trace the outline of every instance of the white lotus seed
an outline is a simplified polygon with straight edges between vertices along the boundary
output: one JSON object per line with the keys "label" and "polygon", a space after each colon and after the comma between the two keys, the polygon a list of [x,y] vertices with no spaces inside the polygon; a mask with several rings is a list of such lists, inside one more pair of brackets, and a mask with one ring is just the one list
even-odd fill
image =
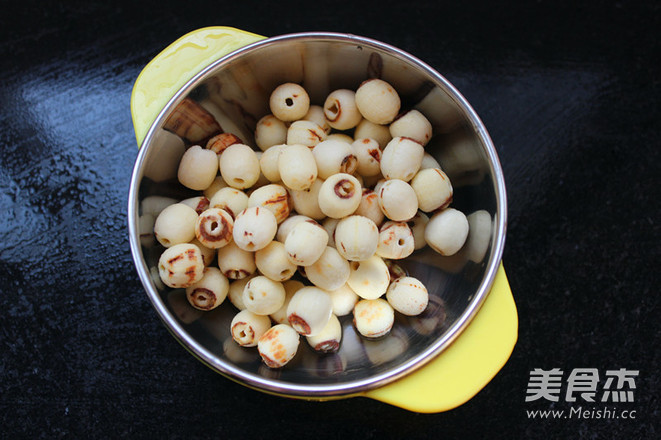
{"label": "white lotus seed", "polygon": [[285,239],[284,246],[288,258],[291,263],[300,266],[308,266],[316,262],[320,257],[326,248],[328,241],[328,235],[325,229],[314,220],[306,220],[308,221],[299,222],[292,228]]}
{"label": "white lotus seed", "polygon": [[363,118],[356,106],[355,97],[355,92],[347,89],[339,89],[330,93],[327,97],[324,103],[324,114],[329,125],[336,130],[347,130],[356,127]]}
{"label": "white lotus seed", "polygon": [[350,269],[349,262],[340,255],[337,250],[328,245],[319,259],[313,264],[304,268],[307,278],[316,286],[324,290],[329,291],[336,290],[346,283],[350,274]]}
{"label": "white lotus seed", "polygon": [[327,140],[319,143],[311,150],[316,162],[318,173],[318,177],[322,179],[326,179],[334,174],[343,173],[351,174],[355,171],[358,164],[351,145],[345,142],[334,140]]}
{"label": "white lotus seed", "polygon": [[283,243],[277,241],[273,241],[264,248],[255,252],[255,261],[257,268],[262,274],[275,281],[284,281],[289,279],[296,273],[297,267],[289,259]]}
{"label": "white lotus seed", "polygon": [[314,335],[310,335],[306,336],[306,340],[315,352],[324,353],[333,353],[338,351],[342,337],[342,327],[339,320],[335,315],[331,314],[330,318],[324,328],[318,333]]}
{"label": "white lotus seed", "polygon": [[226,188],[219,189],[209,201],[209,207],[223,209],[233,218],[243,210],[248,207],[249,198],[243,191],[230,187],[224,187]]}
{"label": "white lotus seed", "polygon": [[377,338],[385,335],[391,330],[394,323],[394,310],[390,304],[384,299],[378,298],[369,300],[365,299],[359,301],[354,308],[353,314],[355,327],[362,336],[369,338]]}
{"label": "white lotus seed", "polygon": [[324,181],[321,179],[317,178],[308,189],[300,190],[290,190],[289,193],[292,205],[292,209],[301,214],[316,220],[323,220],[326,216],[321,210],[319,206],[319,192]]}
{"label": "white lotus seed", "polygon": [[394,221],[406,221],[412,218],[416,214],[418,207],[417,197],[412,187],[407,183],[398,179],[388,179],[378,188],[378,203],[385,216]]}
{"label": "white lotus seed", "polygon": [[421,211],[430,212],[447,207],[452,202],[453,194],[453,189],[449,178],[440,168],[428,168],[419,171],[413,178],[410,183],[416,194],[418,201],[418,206]]}
{"label": "white lotus seed", "polygon": [[377,142],[380,148],[382,148],[392,139],[392,135],[390,133],[389,126],[376,124],[364,118],[356,127],[354,133],[354,137],[356,140],[368,138],[372,139]]}
{"label": "white lotus seed", "polygon": [[277,231],[277,221],[275,216],[270,210],[258,206],[253,207],[248,207],[238,214],[234,222],[233,239],[237,246],[246,251],[256,251],[263,248],[273,240]]}
{"label": "white lotus seed", "polygon": [[258,341],[258,351],[264,362],[269,368],[279,368],[287,364],[296,354],[300,340],[299,334],[291,327],[285,324],[277,324],[269,329]]}
{"label": "white lotus seed", "polygon": [[366,217],[373,221],[377,227],[381,225],[385,217],[383,212],[379,206],[377,194],[372,190],[367,188],[363,188],[361,199],[360,203],[354,214]]}
{"label": "white lotus seed", "polygon": [[221,272],[218,268],[210,267],[206,267],[203,271],[203,276],[198,282],[186,288],[186,295],[190,304],[197,309],[206,311],[211,310],[219,306],[225,299],[229,290],[229,281]]}
{"label": "white lotus seed", "polygon": [[386,298],[389,304],[397,311],[408,316],[417,316],[425,310],[429,301],[429,295],[427,289],[420,280],[412,277],[403,277],[397,279],[390,284],[386,294]]}
{"label": "white lotus seed", "polygon": [[265,151],[274,145],[285,144],[287,136],[287,125],[282,121],[271,114],[268,114],[261,118],[257,123],[254,136],[256,145],[263,151]]}
{"label": "white lotus seed", "polygon": [[316,287],[308,286],[300,289],[296,292],[290,301],[287,310],[287,315],[289,323],[299,334],[307,336],[318,334],[322,331],[328,322],[332,314],[332,303],[329,294],[323,290]]}
{"label": "white lotus seed", "polygon": [[382,155],[382,152],[377,141],[371,138],[357,138],[352,144],[352,149],[357,161],[357,166],[356,170],[359,175],[364,176],[375,176],[381,173],[380,163]]}
{"label": "white lotus seed", "polygon": [[311,121],[299,120],[292,123],[288,128],[286,142],[287,145],[293,145],[297,144],[304,145],[311,148],[323,141],[326,137],[326,133],[323,128],[316,123]]}
{"label": "white lotus seed", "polygon": [[310,104],[309,95],[303,87],[294,83],[286,83],[278,86],[272,93],[269,100],[269,105],[271,112],[274,116],[282,121],[295,121],[302,118],[308,112]]}
{"label": "white lotus seed", "polygon": [[383,150],[380,163],[383,176],[387,179],[399,179],[408,182],[413,178],[420,168],[424,152],[424,147],[419,143],[409,138],[396,137],[391,140]]}
{"label": "white lotus seed", "polygon": [[335,230],[338,224],[341,219],[337,219],[328,217],[321,222],[323,228],[327,231],[329,239],[328,242],[328,246],[335,248]]}
{"label": "white lotus seed", "polygon": [[349,314],[359,299],[358,296],[346,283],[337,289],[332,291],[327,291],[331,298],[333,314],[337,316],[344,316]]}
{"label": "white lotus seed", "polygon": [[310,105],[309,109],[305,116],[301,119],[313,122],[319,125],[324,131],[327,135],[331,133],[331,128],[326,119],[324,113],[323,107],[316,105]]}
{"label": "white lotus seed", "polygon": [[418,211],[414,217],[407,221],[407,225],[408,224],[412,232],[414,239],[414,249],[417,250],[422,248],[426,246],[426,242],[424,236],[424,232],[427,224],[429,220],[429,217],[425,213]]}
{"label": "white lotus seed", "polygon": [[376,124],[388,124],[392,122],[399,112],[401,104],[400,97],[393,87],[385,81],[376,78],[364,81],[357,90],[355,96],[355,103],[363,117]]}
{"label": "white lotus seed", "polygon": [[198,215],[210,207],[210,201],[207,197],[203,196],[196,196],[198,197],[193,197],[185,199],[179,202],[190,207],[195,210]]}
{"label": "white lotus seed", "polygon": [[233,226],[234,222],[229,213],[222,209],[216,208],[209,208],[198,216],[195,227],[195,235],[198,241],[206,247],[213,249],[221,248],[227,245],[232,239]]}
{"label": "white lotus seed", "polygon": [[428,119],[420,112],[418,110],[412,109],[400,116],[389,125],[389,130],[392,137],[405,137],[413,139],[423,145],[427,145],[432,135],[432,126]]}
{"label": "white lotus seed", "polygon": [[492,233],[492,222],[490,214],[484,210],[477,210],[466,217],[469,224],[469,233],[467,238],[465,247],[468,258],[475,263],[479,263],[483,261],[489,246]]}
{"label": "white lotus seed", "polygon": [[223,176],[217,175],[212,183],[208,188],[203,191],[203,195],[208,199],[211,200],[213,197],[219,190],[228,186],[222,177]]}
{"label": "white lotus seed", "polygon": [[291,212],[290,199],[288,192],[283,186],[276,184],[268,184],[254,190],[249,196],[248,205],[250,207],[261,206],[271,211],[274,215],[278,224],[285,220]]}
{"label": "white lotus seed", "polygon": [[178,203],[165,207],[156,218],[154,225],[154,233],[157,240],[165,247],[169,247],[178,244],[190,242],[195,236],[195,226],[198,215],[192,208],[184,204]]}
{"label": "white lotus seed", "polygon": [[341,218],[352,214],[357,208],[360,203],[362,191],[359,181],[352,175],[344,173],[338,173],[325,180],[320,188],[318,200],[321,211],[329,217],[336,218]]}
{"label": "white lotus seed", "polygon": [[378,239],[378,246],[375,253],[382,258],[393,259],[402,259],[408,257],[415,249],[415,245],[413,233],[407,223],[401,222],[388,221],[381,226]]}
{"label": "white lotus seed", "polygon": [[245,286],[250,280],[257,275],[251,275],[244,278],[232,281],[230,283],[229,289],[227,297],[235,308],[239,310],[244,310],[246,309],[245,305],[243,301],[243,293]]}
{"label": "white lotus seed", "polygon": [[318,173],[316,163],[313,155],[310,149],[303,145],[287,145],[280,153],[278,157],[278,169],[283,183],[289,188],[293,190],[303,190],[309,188],[315,181]]}
{"label": "white lotus seed", "polygon": [[214,152],[204,149],[200,145],[195,145],[186,150],[180,161],[177,174],[179,182],[186,187],[195,190],[204,190],[211,185],[218,172],[218,160]]}
{"label": "white lotus seed", "polygon": [[260,315],[268,315],[275,312],[284,304],[285,296],[285,289],[281,282],[274,281],[263,275],[258,275],[251,279],[245,286],[243,293],[243,302],[248,310]]}
{"label": "white lotus seed", "polygon": [[358,215],[351,215],[340,220],[335,228],[334,235],[335,247],[340,254],[346,259],[350,261],[363,261],[373,256],[377,249],[379,242],[379,231],[375,223],[370,219],[366,217]]}
{"label": "white lotus seed", "polygon": [[283,282],[283,285],[285,289],[285,300],[282,306],[275,312],[269,315],[274,322],[278,324],[285,324],[289,325],[289,322],[287,318],[287,308],[291,299],[296,292],[306,286],[302,282],[295,280],[290,279]]}
{"label": "white lotus seed", "polygon": [[355,141],[352,137],[345,133],[341,133],[335,132],[337,133],[332,133],[327,136],[325,140],[334,140],[341,141],[346,143],[351,144]]}
{"label": "white lotus seed", "polygon": [[368,259],[360,262],[351,262],[350,267],[350,275],[346,282],[357,295],[364,299],[373,299],[378,298],[386,292],[390,281],[390,274],[387,266],[381,257],[374,255]]}
{"label": "white lotus seed", "polygon": [[278,165],[278,159],[281,152],[287,146],[284,144],[276,144],[264,151],[260,158],[260,165],[261,171],[265,178],[271,182],[276,183],[281,181]]}
{"label": "white lotus seed", "polygon": [[421,164],[420,169],[435,168],[441,169],[441,167],[438,161],[430,154],[426,152],[425,152],[423,156],[423,159]]}
{"label": "white lotus seed", "polygon": [[245,144],[235,144],[228,147],[218,158],[221,175],[227,184],[233,188],[242,189],[248,188],[254,185],[260,177],[260,171],[259,160],[254,150]]}
{"label": "white lotus seed", "polygon": [[202,278],[205,267],[200,250],[197,246],[189,243],[180,243],[166,249],[160,256],[158,266],[159,275],[164,284],[173,288],[185,288],[196,283]]}
{"label": "white lotus seed", "polygon": [[252,274],[256,271],[256,266],[254,253],[249,251],[244,250],[238,247],[236,243],[232,241],[227,245],[219,249],[217,253],[218,259],[218,266],[222,273],[228,278],[236,280],[245,278]]}
{"label": "white lotus seed", "polygon": [[253,347],[257,345],[259,339],[271,326],[271,322],[268,316],[262,315],[258,315],[248,310],[243,310],[236,314],[231,322],[230,327],[232,339],[241,346],[246,347]]}
{"label": "white lotus seed", "polygon": [[425,239],[431,248],[442,255],[448,256],[453,255],[461,249],[465,242],[469,231],[469,225],[466,217],[462,212],[452,208],[447,208],[438,212],[431,217],[425,229]]}
{"label": "white lotus seed", "polygon": [[200,249],[205,267],[209,266],[216,256],[217,250],[215,249],[209,248],[205,246],[195,237],[190,243],[196,245]]}

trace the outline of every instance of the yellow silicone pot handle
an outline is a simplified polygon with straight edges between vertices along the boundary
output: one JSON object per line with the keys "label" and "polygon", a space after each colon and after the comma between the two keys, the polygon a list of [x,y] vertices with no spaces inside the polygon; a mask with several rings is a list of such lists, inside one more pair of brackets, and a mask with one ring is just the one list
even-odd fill
{"label": "yellow silicone pot handle", "polygon": [[195,75],[216,60],[242,47],[265,38],[261,36],[233,28],[216,26],[199,29],[186,34],[171,44],[156,56],[141,72],[135,82],[131,98],[131,111],[137,143],[141,145],[149,129],[160,112],[179,89]]}
{"label": "yellow silicone pot handle", "polygon": [[491,290],[482,307],[467,327],[453,343],[438,356],[423,367],[395,382],[374,390],[366,392],[365,396],[413,411],[429,413],[447,411],[463,404],[480,391],[496,374],[510,357],[518,336],[518,320],[516,308],[504,269],[501,263]]}
{"label": "yellow silicone pot handle", "polygon": [[[471,323],[453,343],[442,353],[423,367],[395,382],[363,394],[367,397],[417,412],[440,412],[454,408],[466,402],[481,390],[503,366],[509,357],[517,340],[518,322],[516,309],[504,270],[501,264],[490,293],[482,307]],[[170,45],[160,53],[145,67],[136,80],[131,97],[131,110],[137,143],[140,147],[149,129],[161,111],[180,88],[196,74],[218,59],[242,47],[265,38],[261,36],[229,27],[207,27],[186,34]]]}

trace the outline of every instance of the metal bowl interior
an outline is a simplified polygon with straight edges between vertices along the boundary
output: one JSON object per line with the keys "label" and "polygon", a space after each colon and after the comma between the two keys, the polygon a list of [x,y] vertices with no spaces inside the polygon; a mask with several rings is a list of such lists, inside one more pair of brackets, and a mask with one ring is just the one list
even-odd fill
{"label": "metal bowl interior", "polygon": [[[241,383],[264,391],[308,398],[318,398],[349,395],[384,385],[420,367],[450,344],[468,324],[486,298],[500,261],[505,238],[506,206],[504,181],[495,150],[484,126],[468,103],[446,79],[418,59],[391,46],[372,40],[345,34],[305,33],[267,39],[241,49],[215,62],[196,76],[174,96],[158,117],[145,138],[135,165],[129,196],[129,223],[130,243],[138,272],[148,295],[161,319],[176,338],[199,359],[218,372]],[[435,135],[425,148],[441,165],[453,183],[454,195],[452,206],[469,216],[471,229],[467,243],[456,255],[445,257],[426,247],[400,262],[401,267],[426,285],[430,294],[430,304],[422,316],[408,317],[398,314],[390,335],[377,340],[368,340],[359,336],[353,327],[351,315],[342,317],[343,339],[338,353],[322,355],[313,352],[303,339],[295,359],[281,369],[269,369],[261,361],[255,348],[241,348],[231,340],[229,323],[237,311],[228,300],[211,312],[201,312],[189,306],[183,290],[165,288],[158,278],[157,263],[163,248],[151,236],[146,205],[184,199],[199,194],[183,188],[176,180],[178,162],[186,147],[202,139],[219,126],[253,144],[253,130],[258,119],[269,112],[268,97],[275,87],[284,82],[301,83],[309,93],[313,104],[322,105],[328,92],[340,88],[356,89],[363,80],[377,76],[391,83],[401,95],[403,108],[417,108],[431,121]],[[190,127],[173,127],[170,116],[175,112],[185,113],[191,121]]]}

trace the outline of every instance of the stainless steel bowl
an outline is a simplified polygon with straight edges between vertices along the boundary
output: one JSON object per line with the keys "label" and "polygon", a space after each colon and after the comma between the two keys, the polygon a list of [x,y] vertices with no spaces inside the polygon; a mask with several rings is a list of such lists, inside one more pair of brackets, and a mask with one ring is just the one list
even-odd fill
{"label": "stainless steel bowl", "polygon": [[[501,259],[506,230],[506,196],[504,180],[496,152],[485,127],[469,104],[447,80],[424,62],[392,46],[370,39],[346,34],[324,33],[301,33],[265,39],[235,51],[204,68],[182,87],[161,111],[144,138],[134,169],[130,186],[128,217],[131,249],[140,278],[159,316],[177,340],[210,368],[245,385],[267,392],[305,398],[345,397],[382,386],[414,371],[446,349],[468,325],[488,295]],[[228,300],[214,311],[203,313],[188,306],[183,290],[166,289],[159,281],[156,268],[162,248],[150,236],[147,204],[159,202],[158,196],[181,200],[194,194],[179,185],[174,177],[178,161],[186,146],[206,138],[219,128],[236,133],[250,144],[256,120],[268,113],[268,96],[275,87],[284,82],[298,82],[307,89],[314,103],[321,104],[330,91],[340,88],[356,89],[363,80],[377,76],[391,83],[400,93],[404,108],[416,108],[426,115],[433,125],[434,136],[425,149],[439,161],[453,183],[455,191],[452,206],[475,218],[467,244],[456,256],[444,257],[427,248],[417,251],[400,265],[411,275],[423,281],[430,293],[430,307],[419,317],[398,316],[391,334],[379,340],[367,340],[356,334],[349,315],[341,319],[344,333],[340,350],[336,354],[321,356],[311,351],[303,340],[296,358],[283,368],[275,370],[264,367],[255,349],[238,348],[231,340],[229,324],[236,311]]]}

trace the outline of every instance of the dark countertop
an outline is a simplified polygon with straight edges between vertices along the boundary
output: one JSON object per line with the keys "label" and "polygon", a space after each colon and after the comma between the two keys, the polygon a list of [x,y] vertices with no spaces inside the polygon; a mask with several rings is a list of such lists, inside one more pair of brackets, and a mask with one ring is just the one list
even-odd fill
{"label": "dark countertop", "polygon": [[[27,2],[4,12],[0,28],[1,82],[0,245],[0,424],[1,438],[272,438],[304,432],[306,438],[659,438],[661,428],[658,401],[660,382],[659,278],[660,72],[654,65],[659,52],[660,7],[657,2],[509,2],[488,6],[466,2],[378,2],[378,6],[359,3],[346,7],[327,1],[262,3],[182,2]],[[417,414],[364,398],[317,403],[274,397],[244,388],[207,369],[176,343],[158,319],[142,289],[130,256],[126,227],[127,187],[137,151],[129,108],[131,90],[138,73],[153,56],[184,33],[208,25],[230,25],[267,36],[307,30],[346,32],[383,40],[415,55],[446,76],[471,103],[490,131],[504,170],[509,197],[509,222],[504,261],[519,314],[519,340],[507,365],[480,393],[463,406],[442,414]],[[605,403],[567,402],[563,393],[557,403],[544,400],[524,402],[531,370],[551,370],[598,369],[603,384],[607,370],[638,370],[634,402]],[[576,418],[553,420],[529,417],[530,410],[606,409],[636,418]]]}

